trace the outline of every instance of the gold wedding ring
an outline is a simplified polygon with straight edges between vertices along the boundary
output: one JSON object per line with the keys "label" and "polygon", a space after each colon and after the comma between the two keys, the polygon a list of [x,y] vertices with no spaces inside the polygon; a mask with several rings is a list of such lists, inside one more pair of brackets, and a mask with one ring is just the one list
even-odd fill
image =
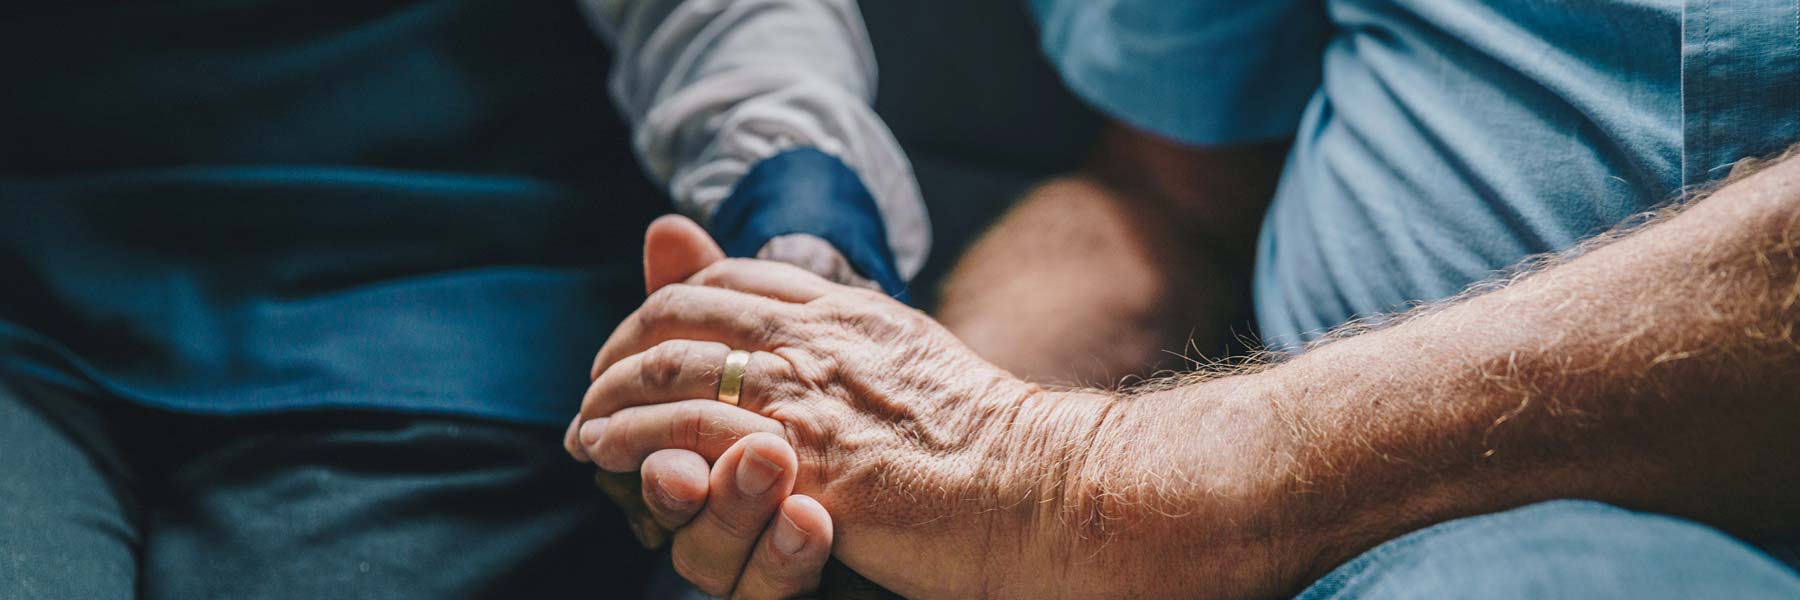
{"label": "gold wedding ring", "polygon": [[733,349],[726,357],[719,384],[717,400],[733,405],[738,405],[742,386],[743,377],[751,356],[749,351]]}

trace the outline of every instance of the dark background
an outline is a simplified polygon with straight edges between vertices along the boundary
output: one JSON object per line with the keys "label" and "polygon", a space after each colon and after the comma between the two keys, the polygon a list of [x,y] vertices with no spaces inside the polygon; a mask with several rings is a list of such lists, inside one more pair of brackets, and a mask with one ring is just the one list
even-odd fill
{"label": "dark background", "polygon": [[927,308],[934,304],[938,282],[967,245],[1024,191],[1043,178],[1069,170],[1087,153],[1099,129],[1100,119],[1066,90],[1039,50],[1034,26],[1023,0],[862,0],[861,5],[879,59],[880,83],[876,108],[900,140],[912,161],[931,216],[935,244],[925,269],[913,282],[913,300]]}

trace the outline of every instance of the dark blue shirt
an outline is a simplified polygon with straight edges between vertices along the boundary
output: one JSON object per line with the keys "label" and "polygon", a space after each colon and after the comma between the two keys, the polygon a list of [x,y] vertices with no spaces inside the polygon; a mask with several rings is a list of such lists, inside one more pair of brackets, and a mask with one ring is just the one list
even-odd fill
{"label": "dark blue shirt", "polygon": [[605,51],[568,0],[366,0],[154,1],[29,3],[0,10],[0,66],[9,86],[0,96],[0,377],[46,378],[169,409],[214,413],[327,408],[423,411],[548,423],[566,421],[585,386],[588,362],[611,328],[642,299],[639,246],[648,220],[670,208],[640,175],[605,96]]}

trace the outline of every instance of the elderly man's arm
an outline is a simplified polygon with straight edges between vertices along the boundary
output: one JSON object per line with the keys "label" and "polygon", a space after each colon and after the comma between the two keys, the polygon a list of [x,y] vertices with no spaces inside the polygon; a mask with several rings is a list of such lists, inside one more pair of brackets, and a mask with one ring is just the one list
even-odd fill
{"label": "elderly man's arm", "polygon": [[1248,273],[1261,218],[1274,189],[1287,146],[1281,141],[1202,148],[1182,145],[1114,122],[1104,131],[1091,157],[1077,172],[1046,182],[1027,194],[961,258],[943,286],[936,317],[985,358],[1029,380],[1064,383],[1106,384],[1175,364],[1179,354],[1216,354],[1232,320],[1247,313]]}
{"label": "elderly man's arm", "polygon": [[[1396,318],[1386,327],[1338,338],[1274,367],[1208,379],[1198,376],[1134,394],[1045,389],[1018,381],[977,358],[930,321],[877,295],[835,287],[776,264],[721,262],[655,296],[599,353],[597,382],[583,403],[583,429],[582,450],[606,470],[629,470],[657,449],[680,446],[713,458],[753,431],[777,434],[799,452],[795,491],[812,495],[833,516],[838,556],[861,573],[910,597],[1057,596],[1261,597],[1293,592],[1334,565],[1396,534],[1434,522],[1555,498],[1586,498],[1691,517],[1747,536],[1792,528],[1800,516],[1800,490],[1776,483],[1800,477],[1800,465],[1778,458],[1800,453],[1800,404],[1792,399],[1800,374],[1800,158],[1790,158],[1687,207],[1530,268],[1503,285]],[[745,379],[743,407],[678,400],[704,396],[728,347],[757,349]]]}
{"label": "elderly man's arm", "polygon": [[[1092,448],[1066,457],[1078,467],[1044,521],[1081,525],[1057,530],[1069,543],[1046,543],[1074,565],[1068,584],[1098,591],[1112,574],[1135,573],[1135,581],[1165,579],[1168,592],[1196,592],[1218,581],[1164,576],[1182,569],[1157,556],[1180,556],[1198,540],[1225,541],[1267,551],[1263,582],[1246,581],[1260,591],[1286,591],[1383,540],[1430,523],[1555,498],[1576,497],[1692,517],[1748,536],[1792,527],[1800,517],[1800,489],[1782,483],[1800,478],[1800,464],[1781,458],[1800,454],[1800,337],[1800,159],[1789,159],[1681,211],[1668,210],[1634,232],[1609,236],[1525,270],[1501,288],[1396,317],[1384,328],[1328,342],[1265,372],[1185,385],[1104,403],[1096,412]],[[1230,531],[1205,516],[1219,510],[1221,498],[1246,503]],[[1256,450],[1234,460],[1214,457],[1222,442]]]}

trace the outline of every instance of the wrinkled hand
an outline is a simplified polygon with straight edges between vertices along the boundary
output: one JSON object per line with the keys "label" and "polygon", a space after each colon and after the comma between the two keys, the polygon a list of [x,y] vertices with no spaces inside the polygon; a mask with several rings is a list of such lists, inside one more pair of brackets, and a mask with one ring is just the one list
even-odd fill
{"label": "wrinkled hand", "polygon": [[[745,598],[794,598],[821,593],[844,600],[887,598],[886,592],[840,564],[827,564],[833,540],[830,517],[817,502],[803,495],[788,496],[790,481],[756,494],[731,493],[731,487],[709,495],[712,477],[706,459],[688,450],[668,449],[651,455],[638,473],[596,473],[595,482],[622,509],[633,532],[647,549],[667,545],[675,531],[691,523],[704,506],[709,514],[695,530],[717,532],[712,523],[731,522],[740,533],[717,543],[718,535],[685,535],[672,554],[683,565],[709,566],[693,576],[737,583],[729,596]],[[651,292],[683,279],[726,256],[705,230],[685,217],[673,215],[659,219],[647,230],[645,252],[646,291]],[[879,285],[858,275],[836,248],[817,236],[795,234],[774,238],[761,249],[758,258],[793,263],[833,282],[874,289]],[[759,459],[782,461],[788,474],[794,471],[791,446],[775,440],[773,447],[762,450]],[[742,452],[732,449],[713,466],[722,481],[733,477],[736,465],[761,461],[736,462]],[[715,548],[721,546],[736,548],[736,559],[721,560]],[[766,525],[769,530],[759,536],[754,531]],[[746,563],[742,555],[758,548]],[[728,595],[715,587],[716,596]]]}
{"label": "wrinkled hand", "polygon": [[[782,527],[794,525],[810,540],[835,538],[837,555],[846,565],[907,596],[963,596],[982,593],[1023,573],[1039,573],[1039,525],[1060,491],[1050,471],[1070,463],[1098,416],[1097,404],[1049,395],[980,359],[928,317],[876,292],[832,284],[797,267],[761,261],[727,260],[713,263],[681,283],[664,286],[618,328],[595,358],[594,380],[565,442],[572,453],[614,473],[644,468],[647,496],[674,488],[657,519],[679,529],[675,538],[678,569],[704,591],[721,595],[760,596],[745,591],[756,563],[783,547]],[[733,347],[753,351],[738,408],[713,400],[723,359]],[[652,473],[675,474],[670,481],[652,481]],[[766,518],[779,506],[782,519]]]}
{"label": "wrinkled hand", "polygon": [[[685,217],[671,215],[659,219],[651,225],[646,235],[645,260],[646,292],[652,292],[666,285],[678,282],[704,267],[725,257],[724,252],[704,229]],[[790,234],[772,238],[758,251],[757,258],[797,265],[835,283],[879,290],[881,285],[860,275],[836,247],[824,239],[808,234]],[[634,533],[645,547],[654,549],[666,544],[672,531],[667,520],[656,518],[637,478],[601,472],[594,480],[624,510]],[[677,461],[667,460],[656,463],[646,475],[656,475],[661,468],[697,462],[695,455],[688,460]],[[698,477],[699,484],[704,484],[704,477]]]}

